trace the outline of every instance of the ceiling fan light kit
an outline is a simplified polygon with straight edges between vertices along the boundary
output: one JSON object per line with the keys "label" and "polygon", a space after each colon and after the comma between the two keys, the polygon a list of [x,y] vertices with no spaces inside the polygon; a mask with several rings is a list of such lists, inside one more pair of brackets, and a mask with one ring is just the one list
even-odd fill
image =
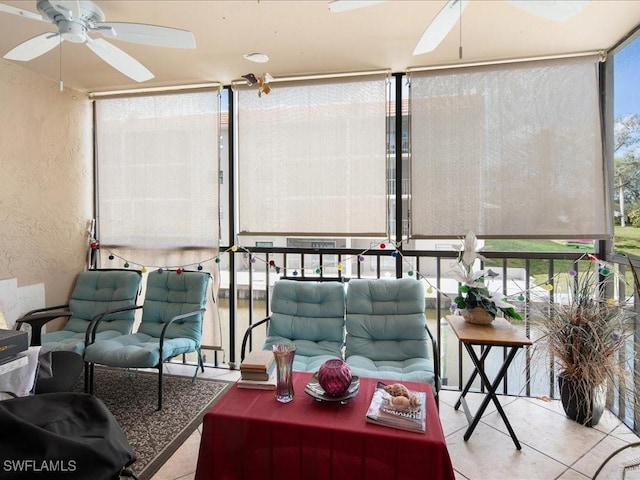
{"label": "ceiling fan light kit", "polygon": [[32,38],[15,47],[3,56],[6,60],[29,61],[53,49],[65,40],[74,43],[85,43],[97,56],[117,70],[137,82],[142,82],[155,78],[153,74],[138,61],[119,48],[103,39],[94,39],[88,35],[94,32],[113,39],[155,46],[177,48],[195,48],[195,40],[191,32],[169,27],[136,23],[106,22],[104,13],[94,2],[86,0],[37,0],[38,14],[0,3],[0,12],[22,16],[29,19],[54,24],[58,29],[57,33],[48,32]]}
{"label": "ceiling fan light kit", "polygon": [[255,53],[249,53],[243,54],[243,58],[244,58],[249,61],[256,63],[266,63],[269,61],[269,57],[266,54],[254,52]]}

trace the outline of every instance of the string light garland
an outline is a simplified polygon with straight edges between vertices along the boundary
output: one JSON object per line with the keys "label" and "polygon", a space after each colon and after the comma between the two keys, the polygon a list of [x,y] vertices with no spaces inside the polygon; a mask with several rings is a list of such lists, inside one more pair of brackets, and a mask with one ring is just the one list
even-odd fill
{"label": "string light garland", "polygon": [[[220,256],[230,252],[235,253],[240,251],[249,255],[250,263],[254,264],[258,261],[264,262],[279,275],[283,269],[273,260],[265,260],[258,257],[247,248],[235,244],[213,257],[206,258],[194,263],[178,265],[145,265],[123,257],[109,250],[108,259],[112,261],[117,259],[123,263],[124,268],[137,267],[144,273],[150,268],[154,268],[160,273],[166,270],[174,270],[178,275],[187,269],[195,268],[199,271],[203,270],[203,264],[213,262],[217,264],[221,262]],[[560,272],[544,282],[536,284],[515,294],[505,295],[504,300],[524,302],[528,294],[535,290],[542,288],[548,292],[553,292],[555,281],[562,275],[567,275],[573,278],[577,277],[578,273],[574,267],[581,261],[586,260],[598,264],[598,273],[605,278],[614,272],[612,265],[599,259],[594,254],[586,253],[574,261],[572,267],[565,272]],[[388,239],[376,246],[379,250],[386,250],[388,246],[394,248],[388,253],[391,257],[396,258],[400,257],[405,265],[410,266],[405,275],[424,281],[426,285],[425,292],[430,295],[437,293],[451,300],[451,296],[436,286],[424,275],[413,270],[411,262],[403,255],[399,248],[402,242],[396,243]],[[366,260],[365,255],[376,247],[370,247],[355,255],[349,256],[336,263],[328,263],[305,269],[294,269],[292,273],[293,277],[303,276],[307,273],[321,274],[324,269],[335,268],[339,273],[345,269],[345,264],[354,258],[361,264]],[[96,239],[91,239],[89,246],[91,250],[99,250],[100,246]],[[609,298],[608,303],[617,303],[614,299]]]}

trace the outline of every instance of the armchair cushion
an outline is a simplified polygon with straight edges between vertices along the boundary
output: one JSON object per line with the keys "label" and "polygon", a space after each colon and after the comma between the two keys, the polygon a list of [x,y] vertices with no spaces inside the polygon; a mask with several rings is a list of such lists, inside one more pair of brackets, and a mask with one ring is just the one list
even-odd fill
{"label": "armchair cushion", "polygon": [[425,311],[425,296],[422,284],[411,277],[401,279],[353,279],[348,283],[346,313],[346,343],[345,354],[347,363],[352,367],[352,372],[359,376],[396,380],[416,381],[434,383],[434,370],[433,361],[430,357]]}
{"label": "armchair cushion", "polygon": [[280,280],[274,285],[272,297],[271,314],[267,336],[263,349],[271,349],[274,344],[285,341],[293,341],[296,347],[293,369],[299,371],[316,371],[322,363],[331,358],[342,358],[342,351],[344,343],[344,319],[345,297],[344,285],[340,282],[306,282],[291,280]]}
{"label": "armchair cushion", "polygon": [[[71,315],[62,329],[54,332],[42,334],[41,339],[41,344],[51,351],[63,350],[83,354],[85,346],[85,333],[92,319],[96,316],[110,310],[135,305],[141,280],[141,275],[139,271],[131,270],[87,270],[79,274],[69,301],[69,308]],[[135,317],[133,311],[128,311],[106,316],[103,321],[99,324],[97,336],[98,340],[106,339],[129,333],[132,329]]]}
{"label": "armchair cushion", "polygon": [[[53,351],[69,351],[82,355],[85,348],[85,333],[76,333],[66,330],[61,330],[42,335],[42,342],[46,344],[47,349]],[[100,341],[116,337],[123,334],[117,330],[103,330],[102,332],[98,332],[96,336],[96,341]]]}
{"label": "armchair cushion", "polygon": [[[158,338],[141,333],[115,337],[108,340],[102,340],[91,345],[85,355],[85,360],[89,362],[102,362],[112,367],[131,368],[149,368],[156,367],[161,361]],[[162,361],[183,353],[195,351],[197,347],[195,340],[187,338],[177,338],[175,339],[165,339],[163,344]]]}
{"label": "armchair cushion", "polygon": [[[209,276],[192,272],[185,272],[181,274],[160,274],[153,272],[148,277],[142,319],[138,332],[146,334],[150,337],[159,338],[166,323],[173,317],[205,308],[209,283]],[[169,339],[174,338],[191,338],[198,349],[200,345],[202,332],[202,312],[193,316],[177,320],[168,327],[165,337]]]}

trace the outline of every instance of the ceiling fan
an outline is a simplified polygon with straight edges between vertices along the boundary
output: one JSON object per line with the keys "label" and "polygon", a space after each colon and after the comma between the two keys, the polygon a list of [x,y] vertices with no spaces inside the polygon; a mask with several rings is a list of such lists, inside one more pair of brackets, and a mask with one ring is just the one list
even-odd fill
{"label": "ceiling fan", "polygon": [[65,40],[75,43],[84,43],[104,61],[125,75],[138,82],[143,82],[154,78],[153,74],[138,61],[114,45],[101,38],[95,39],[89,36],[89,33],[98,33],[106,37],[124,41],[162,47],[185,48],[195,48],[195,39],[190,31],[161,26],[135,23],[105,22],[105,14],[94,2],[83,0],[37,0],[37,9],[40,14],[0,3],[0,11],[25,17],[31,19],[54,24],[58,29],[57,33],[47,32],[32,38],[17,46],[3,56],[7,60],[29,61],[53,49]]}
{"label": "ceiling fan", "polygon": [[[449,0],[428,26],[414,50],[413,55],[419,55],[433,51],[440,44],[460,18],[470,0]],[[589,0],[506,0],[511,4],[522,9],[527,12],[541,17],[556,21],[565,21],[580,12],[588,4]],[[329,9],[333,12],[341,12],[388,2],[388,0],[334,0],[329,2]]]}

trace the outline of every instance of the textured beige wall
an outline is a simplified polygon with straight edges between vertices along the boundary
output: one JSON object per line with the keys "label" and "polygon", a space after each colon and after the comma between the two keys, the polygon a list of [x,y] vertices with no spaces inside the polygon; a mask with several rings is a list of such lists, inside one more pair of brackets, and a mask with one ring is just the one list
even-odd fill
{"label": "textured beige wall", "polygon": [[76,275],[85,268],[87,252],[87,226],[93,211],[93,183],[92,114],[91,103],[84,93],[67,89],[60,93],[58,83],[40,76],[20,66],[0,59],[0,279],[17,278],[19,287],[39,283],[45,283],[46,305],[52,305],[66,302]]}

